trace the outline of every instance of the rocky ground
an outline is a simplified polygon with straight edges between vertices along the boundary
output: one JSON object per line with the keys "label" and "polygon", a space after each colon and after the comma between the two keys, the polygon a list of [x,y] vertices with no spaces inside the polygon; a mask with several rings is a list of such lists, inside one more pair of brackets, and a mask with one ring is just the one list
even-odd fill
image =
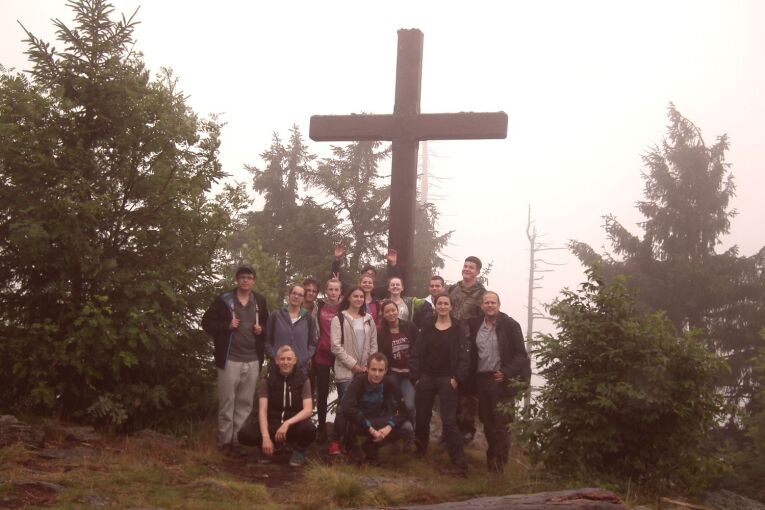
{"label": "rocky ground", "polygon": [[[270,464],[263,463],[256,449],[245,449],[234,456],[223,456],[207,443],[201,447],[190,440],[147,430],[126,436],[106,437],[90,427],[52,423],[37,428],[8,415],[0,417],[0,509],[41,508],[184,508],[183,498],[191,496],[197,508],[212,508],[231,499],[234,508],[248,508],[254,500],[267,502],[270,508],[297,507],[315,508],[355,501],[352,493],[396,493],[418,487],[421,493],[415,500],[422,503],[444,490],[438,483],[456,485],[460,482],[430,478],[438,467],[438,458],[399,470],[412,469],[409,478],[415,482],[403,482],[395,464],[376,470],[348,470],[342,459],[328,457],[325,448],[315,448],[310,452],[311,469],[287,467],[289,452],[280,453]],[[536,510],[576,508],[598,510],[631,508],[617,495],[601,489],[580,489],[573,491],[533,491],[543,486],[527,485],[519,488],[524,492],[531,490],[534,494],[484,497],[420,506],[422,510],[450,510],[460,508],[491,510],[502,508]],[[677,499],[665,499],[652,506],[633,507],[643,510],[654,509],[765,510],[765,505],[722,490],[707,495],[703,504],[692,505]],[[502,483],[503,479],[491,479],[477,467],[467,483],[474,484],[456,495],[497,493],[494,483]],[[311,498],[310,487],[317,487],[315,479],[342,470],[328,467],[341,462],[345,473],[333,483],[334,496]],[[130,506],[131,490],[158,492],[155,500],[170,502],[162,506]],[[480,459],[486,442],[480,432],[470,446],[474,459]],[[173,497],[161,495],[161,485],[171,487]],[[439,427],[437,421],[433,425],[433,441],[437,444]],[[397,504],[400,509],[416,507]],[[133,466],[142,462],[149,459],[145,466]],[[344,490],[351,495],[344,498]]]}

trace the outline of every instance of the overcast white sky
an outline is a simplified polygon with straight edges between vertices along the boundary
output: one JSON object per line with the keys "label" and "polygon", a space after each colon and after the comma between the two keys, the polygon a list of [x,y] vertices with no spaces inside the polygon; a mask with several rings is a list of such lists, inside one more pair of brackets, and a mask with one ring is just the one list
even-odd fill
{"label": "overcast white sky", "polygon": [[[508,139],[499,141],[455,141],[430,143],[432,175],[443,179],[433,192],[442,215],[441,228],[457,230],[446,253],[451,259],[444,274],[448,280],[458,279],[462,259],[472,253],[495,265],[489,284],[502,295],[503,309],[524,324],[529,249],[525,231],[528,204],[547,244],[562,247],[568,239],[578,239],[599,247],[605,244],[601,216],[611,212],[635,232],[639,217],[633,204],[642,197],[641,155],[665,134],[669,101],[701,128],[708,143],[724,132],[732,139],[729,157],[738,190],[733,205],[739,212],[723,248],[736,243],[745,256],[765,245],[763,185],[765,94],[765,1],[554,1],[462,2],[434,1],[212,2],[165,0],[116,0],[117,11],[130,15],[140,4],[137,46],[151,69],[172,66],[193,108],[201,114],[220,113],[225,122],[221,158],[226,170],[240,180],[250,179],[242,165],[259,163],[258,155],[268,146],[274,129],[284,134],[296,122],[306,137],[311,114],[384,113],[392,112],[397,34],[398,28],[419,28],[425,33],[422,112],[505,111],[509,116]],[[51,18],[72,19],[64,0],[0,0],[0,65],[27,70],[19,20],[34,34],[54,43]],[[547,275],[537,296],[547,303],[565,286],[575,287],[584,277],[577,261],[566,252],[551,252],[546,258],[566,265]],[[329,144],[309,142],[313,152],[328,155]]]}

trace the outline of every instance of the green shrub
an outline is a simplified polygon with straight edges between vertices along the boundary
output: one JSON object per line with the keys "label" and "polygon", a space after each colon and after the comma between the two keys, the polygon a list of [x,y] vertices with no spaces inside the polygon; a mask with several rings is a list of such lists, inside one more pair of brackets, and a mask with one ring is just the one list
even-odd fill
{"label": "green shrub", "polygon": [[708,435],[722,411],[722,399],[715,389],[715,381],[725,363],[702,348],[691,333],[680,335],[662,313],[644,313],[636,306],[634,296],[619,277],[609,286],[598,280],[591,269],[579,292],[567,290],[549,308],[560,333],[541,336],[537,356],[546,384],[520,426],[521,436],[527,443],[532,458],[548,470],[571,477],[586,477],[621,483],[630,482],[657,488],[675,486],[697,489],[718,466],[708,448]]}

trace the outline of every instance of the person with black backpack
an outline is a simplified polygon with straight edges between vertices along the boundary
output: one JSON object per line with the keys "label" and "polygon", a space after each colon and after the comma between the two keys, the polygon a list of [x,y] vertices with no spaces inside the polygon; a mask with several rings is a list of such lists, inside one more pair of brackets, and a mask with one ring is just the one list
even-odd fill
{"label": "person with black backpack", "polygon": [[[335,356],[334,371],[334,377],[338,394],[338,408],[341,404],[344,393],[351,381],[354,374],[366,372],[366,367],[369,356],[377,351],[377,332],[374,320],[365,310],[365,292],[360,286],[350,287],[346,293],[340,307],[340,311],[331,323],[331,352]],[[337,455],[341,454],[340,443],[344,422],[342,413],[336,413],[336,417],[332,440],[329,446],[329,455]]]}

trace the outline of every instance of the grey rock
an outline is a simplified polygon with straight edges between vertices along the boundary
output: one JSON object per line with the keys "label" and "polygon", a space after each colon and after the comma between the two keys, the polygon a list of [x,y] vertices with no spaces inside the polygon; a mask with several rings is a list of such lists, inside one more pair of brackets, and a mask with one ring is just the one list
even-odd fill
{"label": "grey rock", "polygon": [[170,448],[181,448],[186,446],[187,438],[181,438],[167,434],[160,433],[151,429],[144,429],[132,435],[131,438],[136,440],[140,440],[143,442],[149,443],[154,446]]}
{"label": "grey rock", "polygon": [[66,440],[75,442],[86,443],[96,442],[101,440],[101,435],[97,433],[92,426],[69,426],[61,428],[61,432],[63,433]]}
{"label": "grey rock", "polygon": [[88,457],[92,457],[96,452],[90,449],[82,447],[76,447],[74,448],[46,448],[35,453],[35,456],[48,460],[78,461]]}
{"label": "grey rock", "polygon": [[93,507],[101,508],[106,507],[114,506],[114,501],[104,496],[94,494],[83,498],[81,501]]}
{"label": "grey rock", "polygon": [[21,443],[35,448],[39,448],[44,446],[45,435],[44,431],[31,426],[19,420],[14,415],[2,415],[0,418],[0,447],[4,447],[17,443]]}
{"label": "grey rock", "polygon": [[717,510],[765,510],[765,504],[745,497],[728,490],[723,489],[708,493],[705,498],[705,505]]}
{"label": "grey rock", "polygon": [[361,483],[365,488],[370,489],[375,489],[381,486],[386,483],[392,483],[394,480],[390,478],[379,476],[381,477],[367,476],[358,476],[354,479]]}
{"label": "grey rock", "polygon": [[212,490],[218,492],[227,494],[231,492],[231,489],[221,482],[217,480],[213,479],[203,479],[205,480],[200,480],[194,483],[193,487],[197,489]]}
{"label": "grey rock", "polygon": [[[598,488],[585,488],[573,490],[539,493],[535,494],[477,498],[463,501],[424,505],[396,505],[396,510],[460,510],[464,509],[481,510],[565,510],[569,509],[584,510],[627,510],[628,508],[615,493]],[[364,510],[380,509],[386,507],[368,507]]]}
{"label": "grey rock", "polygon": [[56,493],[63,491],[64,487],[60,485],[48,482],[41,481],[37,480],[16,480],[10,483],[14,486],[24,488],[30,488],[41,489]]}

